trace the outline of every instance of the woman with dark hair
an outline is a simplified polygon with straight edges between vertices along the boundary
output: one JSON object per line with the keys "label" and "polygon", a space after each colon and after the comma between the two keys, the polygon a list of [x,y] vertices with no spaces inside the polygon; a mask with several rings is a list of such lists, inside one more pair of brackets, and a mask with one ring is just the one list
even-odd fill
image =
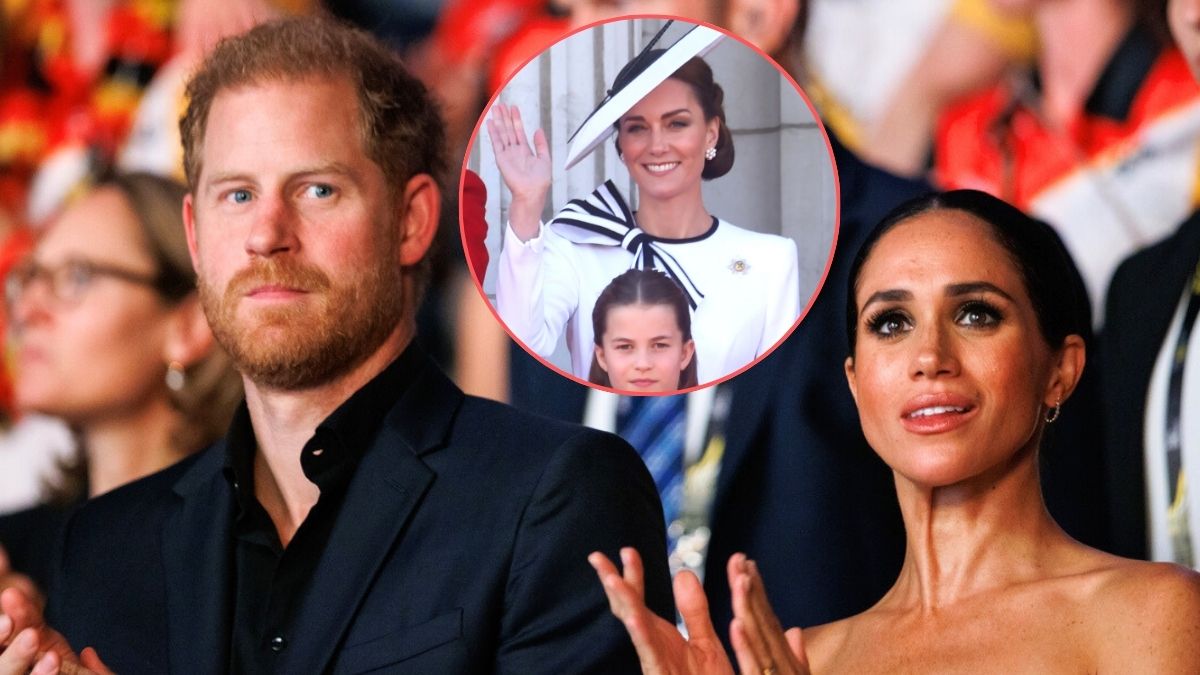
{"label": "woman with dark hair", "polygon": [[18,408],[62,418],[75,433],[81,450],[46,488],[46,506],[0,518],[0,545],[6,548],[13,568],[43,583],[57,524],[71,506],[163,468],[211,443],[223,434],[241,397],[241,383],[227,356],[215,343],[199,304],[181,216],[184,188],[173,181],[147,174],[127,174],[106,178],[72,204],[44,232],[29,259],[16,267],[6,280],[5,297],[15,333],[17,376],[15,390]]}
{"label": "woman with dark hair", "polygon": [[[584,123],[572,147],[585,148],[567,159],[570,166],[615,131],[617,152],[639,190],[639,209],[634,213],[610,180],[585,199],[574,200],[546,226],[540,222],[551,181],[551,162],[545,135],[539,128],[528,144],[518,109],[498,104],[487,122],[499,169],[512,196],[496,284],[497,308],[506,325],[533,351],[549,357],[565,330],[573,374],[581,378],[588,376],[594,340],[588,317],[599,294],[615,276],[632,267],[661,269],[685,290],[691,309],[699,359],[699,382],[708,382],[734,372],[771,348],[792,326],[800,312],[797,250],[791,239],[744,230],[711,214],[704,204],[700,182],[724,176],[734,164],[734,144],[725,120],[724,95],[705,60],[679,51],[704,30],[719,38],[718,32],[699,26],[668,49],[646,50],[618,73],[611,97]],[[649,92],[639,99],[633,92]]]}
{"label": "woman with dark hair", "polygon": [[589,377],[589,382],[624,391],[641,393],[676,391],[697,385],[697,363],[687,300],[682,290],[666,274],[653,270],[631,269],[616,277],[598,296],[592,312],[595,347]]}
{"label": "woman with dark hair", "polygon": [[[898,579],[884,598],[862,614],[804,631],[781,631],[753,562],[738,554],[727,565],[735,612],[730,632],[740,669],[748,673],[952,671],[959,672],[1200,672],[1200,575],[1181,566],[1124,559],[1085,546],[1066,535],[1046,512],[1039,481],[1038,450],[1044,433],[1076,386],[1085,363],[1086,295],[1057,236],[1047,226],[981,191],[956,191],[912,201],[889,214],[863,245],[850,275],[848,316],[850,352],[844,367],[868,442],[891,468],[907,532],[906,557]],[[675,582],[676,603],[688,624],[691,642],[641,608],[639,560],[631,549],[624,549],[624,577],[600,553],[591,555],[616,614],[623,620],[641,654],[645,672],[729,673],[731,668],[707,618],[706,600],[696,579],[684,573]]]}

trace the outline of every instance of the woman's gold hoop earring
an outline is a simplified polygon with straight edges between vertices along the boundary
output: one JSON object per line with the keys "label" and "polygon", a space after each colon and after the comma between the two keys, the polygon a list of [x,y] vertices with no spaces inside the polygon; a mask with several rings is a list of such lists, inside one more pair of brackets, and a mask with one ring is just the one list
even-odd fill
{"label": "woman's gold hoop earring", "polygon": [[1061,412],[1061,398],[1058,398],[1055,405],[1045,414],[1045,420],[1047,424],[1052,424],[1058,419]]}

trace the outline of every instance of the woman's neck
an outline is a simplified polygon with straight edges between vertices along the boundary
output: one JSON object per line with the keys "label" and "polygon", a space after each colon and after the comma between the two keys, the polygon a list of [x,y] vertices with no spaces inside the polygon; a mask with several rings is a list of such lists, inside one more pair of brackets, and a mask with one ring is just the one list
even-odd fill
{"label": "woman's neck", "polygon": [[1005,466],[955,486],[936,488],[921,487],[898,475],[895,480],[906,531],[907,549],[900,576],[881,604],[929,612],[974,595],[1042,577],[1048,563],[1066,547],[1081,546],[1064,534],[1047,512],[1040,488],[1036,452],[1027,448]]}
{"label": "woman's neck", "polygon": [[164,397],[150,403],[138,410],[91,423],[80,430],[88,462],[88,496],[93,497],[166,467],[183,457],[184,453],[174,448],[171,442],[172,433],[180,421],[180,415]]}
{"label": "woman's neck", "polygon": [[1034,16],[1037,32],[1042,38],[1038,50],[1038,69],[1041,82],[1043,113],[1055,127],[1064,128],[1081,112],[1105,67],[1122,40],[1134,24],[1134,15],[1130,3],[1119,0],[1058,0],[1039,4]]}
{"label": "woman's neck", "polygon": [[639,227],[648,234],[658,237],[673,239],[689,238],[704,234],[711,227],[712,217],[704,207],[699,183],[694,190],[665,200],[653,198],[643,194],[640,201],[636,218]]}

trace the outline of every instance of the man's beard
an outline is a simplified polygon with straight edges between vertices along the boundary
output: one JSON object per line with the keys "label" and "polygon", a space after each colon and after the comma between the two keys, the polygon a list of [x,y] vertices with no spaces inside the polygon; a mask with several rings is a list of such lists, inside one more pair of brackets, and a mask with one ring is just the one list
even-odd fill
{"label": "man's beard", "polygon": [[[354,369],[381,346],[403,317],[402,274],[399,262],[383,256],[369,269],[334,284],[322,270],[287,257],[258,258],[231,278],[223,293],[201,279],[199,285],[201,303],[217,341],[227,350],[241,374],[260,386],[281,390],[301,390],[326,384]],[[265,284],[308,291],[308,297],[289,306],[258,308],[240,324],[237,315],[238,303],[247,302],[246,292]],[[382,242],[385,252],[394,249]]]}

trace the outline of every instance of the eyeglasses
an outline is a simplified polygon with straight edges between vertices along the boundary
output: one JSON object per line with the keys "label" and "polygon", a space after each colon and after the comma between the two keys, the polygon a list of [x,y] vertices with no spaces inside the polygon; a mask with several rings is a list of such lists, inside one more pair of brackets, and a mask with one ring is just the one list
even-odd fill
{"label": "eyeglasses", "polygon": [[4,285],[4,297],[8,307],[12,308],[37,281],[45,281],[54,299],[64,305],[74,305],[79,303],[96,278],[108,277],[139,285],[156,288],[159,282],[158,275],[146,275],[118,267],[81,259],[69,259],[55,267],[46,267],[30,259],[17,265],[9,272]]}

